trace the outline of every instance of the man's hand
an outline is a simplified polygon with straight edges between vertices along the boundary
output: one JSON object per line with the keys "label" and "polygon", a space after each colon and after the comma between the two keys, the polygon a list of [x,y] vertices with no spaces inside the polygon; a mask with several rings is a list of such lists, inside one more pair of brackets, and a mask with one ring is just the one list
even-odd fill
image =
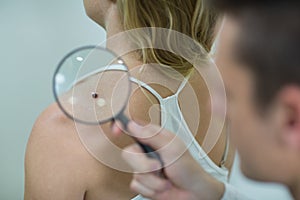
{"label": "man's hand", "polygon": [[[160,127],[153,125],[149,125],[146,127],[142,127],[131,121],[128,126],[128,130],[132,136],[138,139],[142,143],[150,146],[159,153],[164,163],[164,166],[157,160],[147,157],[142,150],[137,144],[132,145],[123,150],[123,157],[130,165],[134,169],[135,174],[131,183],[131,189],[145,197],[156,200],[171,199],[184,199],[207,200],[205,199],[217,200],[222,198],[224,191],[224,185],[205,172],[193,158],[189,153],[185,145],[176,135],[165,130]],[[164,178],[157,176],[157,171],[161,170],[162,166],[166,178]],[[117,134],[121,131],[115,123],[113,127],[113,132]]]}

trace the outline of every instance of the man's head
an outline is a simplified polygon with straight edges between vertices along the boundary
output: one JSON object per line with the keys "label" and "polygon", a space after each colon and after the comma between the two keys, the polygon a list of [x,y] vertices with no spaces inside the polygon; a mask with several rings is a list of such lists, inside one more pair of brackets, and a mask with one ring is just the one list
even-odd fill
{"label": "man's head", "polygon": [[226,13],[225,25],[221,36],[217,58],[217,63],[223,75],[228,94],[229,110],[228,115],[231,122],[231,133],[241,155],[241,169],[248,177],[263,181],[275,181],[290,184],[300,178],[299,168],[300,164],[300,5],[290,1],[244,1],[224,0],[220,3],[215,0],[215,4]]}

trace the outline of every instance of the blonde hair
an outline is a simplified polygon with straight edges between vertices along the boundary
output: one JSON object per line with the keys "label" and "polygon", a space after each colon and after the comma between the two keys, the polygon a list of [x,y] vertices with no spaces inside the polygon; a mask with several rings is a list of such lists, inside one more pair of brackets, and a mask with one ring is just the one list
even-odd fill
{"label": "blonde hair", "polygon": [[[177,31],[188,36],[199,43],[208,53],[210,51],[214,40],[214,29],[216,24],[217,18],[216,12],[207,6],[204,0],[117,0],[117,3],[122,21],[125,31],[135,29],[147,27],[157,27]],[[154,43],[160,42],[169,45],[175,41],[170,38],[163,38],[155,37],[155,33],[141,33],[131,36],[134,43],[137,47],[140,56],[143,63],[157,63],[163,66],[171,67],[184,76],[188,75],[193,68],[192,64],[188,62],[180,56],[169,51],[152,48],[142,48],[151,46]]]}

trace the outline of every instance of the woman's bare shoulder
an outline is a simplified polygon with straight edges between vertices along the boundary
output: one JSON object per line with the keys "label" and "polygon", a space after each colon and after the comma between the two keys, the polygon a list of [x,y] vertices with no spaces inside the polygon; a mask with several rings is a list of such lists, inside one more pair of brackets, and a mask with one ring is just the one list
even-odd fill
{"label": "woman's bare shoulder", "polygon": [[[122,182],[121,178],[130,180],[129,175],[121,173],[106,166],[91,156],[82,144],[78,136],[75,123],[64,115],[55,103],[46,109],[38,118],[32,130],[27,146],[25,162],[25,199],[37,198],[38,199],[99,199],[111,196],[113,191],[106,189],[107,182],[111,179],[110,174],[117,181]],[[124,184],[123,189],[124,193],[130,193],[127,185]],[[95,186],[98,186],[98,191],[95,191]]]}

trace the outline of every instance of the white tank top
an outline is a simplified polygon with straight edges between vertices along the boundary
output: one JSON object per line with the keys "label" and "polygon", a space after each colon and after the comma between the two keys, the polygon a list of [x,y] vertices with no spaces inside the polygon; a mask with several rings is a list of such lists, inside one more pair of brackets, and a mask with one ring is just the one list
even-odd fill
{"label": "white tank top", "polygon": [[[178,101],[178,97],[180,93],[185,86],[188,81],[188,77],[184,79],[176,93],[174,95],[164,98],[163,98],[152,88],[148,85],[140,81],[135,78],[131,78],[131,81],[141,86],[147,90],[155,96],[159,102],[161,110],[161,123],[164,128],[178,135],[184,142],[188,143],[189,151],[193,157],[205,171],[217,179],[222,182],[228,182],[228,169],[223,165],[226,160],[228,152],[228,139],[227,141],[225,150],[222,159],[221,163],[221,167],[217,166],[208,156],[204,151],[196,140],[194,136],[191,132],[186,122],[180,109]],[[132,199],[135,200],[147,200],[140,195]]]}

